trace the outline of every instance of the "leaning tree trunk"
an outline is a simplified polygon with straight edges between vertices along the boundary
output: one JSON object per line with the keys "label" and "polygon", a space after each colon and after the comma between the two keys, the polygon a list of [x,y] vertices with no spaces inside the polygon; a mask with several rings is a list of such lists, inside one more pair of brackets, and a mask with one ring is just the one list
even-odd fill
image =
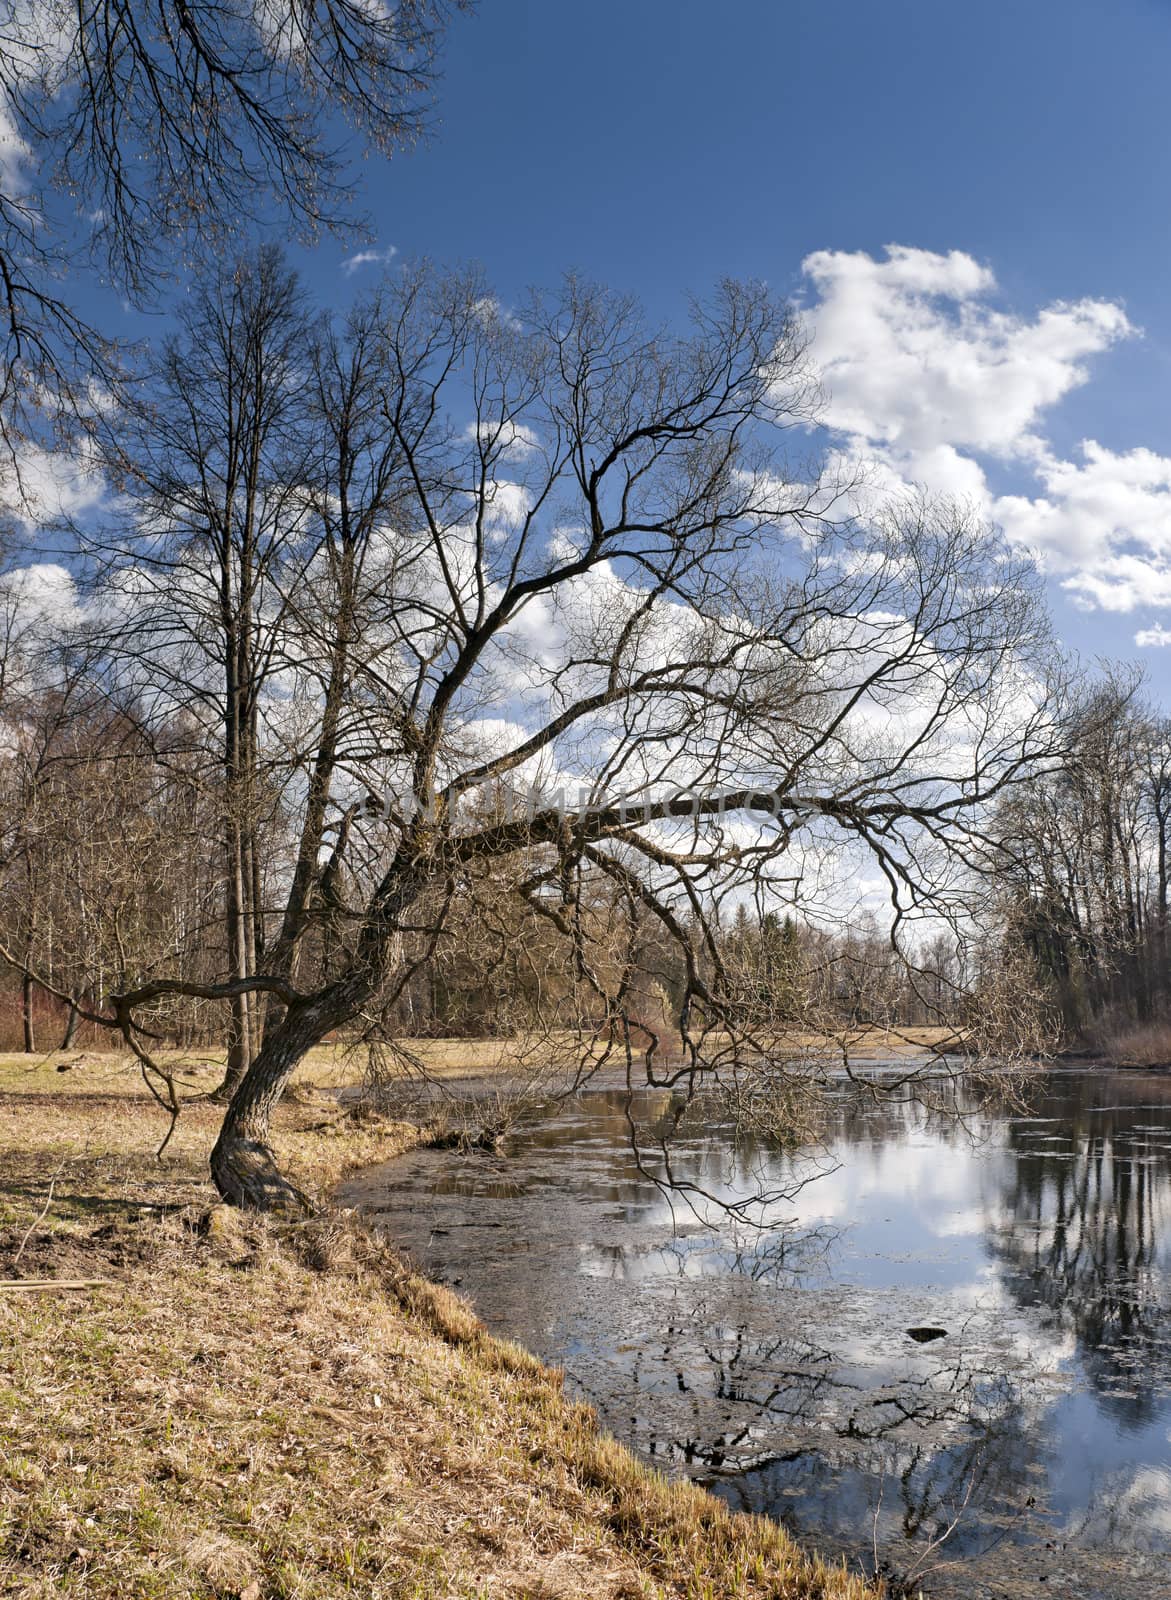
{"label": "leaning tree trunk", "polygon": [[233,1096],[210,1160],[212,1178],[222,1198],[230,1204],[270,1212],[305,1214],[313,1208],[307,1197],[282,1174],[268,1142],[271,1115],[296,1067],[308,1051],[353,1014],[354,998],[339,985],[323,994],[289,1008],[278,1027],[270,1031]]}
{"label": "leaning tree trunk", "polygon": [[404,909],[413,902],[428,877],[428,865],[415,864],[392,868],[378,891],[349,968],[327,988],[289,1005],[278,1024],[266,1029],[264,1041],[232,1097],[211,1158],[211,1175],[222,1198],[230,1204],[261,1210],[303,1214],[312,1209],[308,1198],[282,1174],[268,1142],[271,1115],[300,1060],[334,1029],[353,1020],[374,997],[383,994],[399,950],[398,923]]}

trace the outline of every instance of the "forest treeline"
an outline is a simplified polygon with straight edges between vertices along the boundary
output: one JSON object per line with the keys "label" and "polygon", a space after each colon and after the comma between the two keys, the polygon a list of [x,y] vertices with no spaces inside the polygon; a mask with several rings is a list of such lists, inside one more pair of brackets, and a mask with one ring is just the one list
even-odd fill
{"label": "forest treeline", "polygon": [[[103,666],[81,652],[71,661],[64,636],[45,654],[45,613],[12,581],[7,588],[1,779],[5,827],[0,932],[9,959],[0,974],[0,1043],[9,1050],[39,1051],[110,1042],[81,1013],[151,974],[180,972],[197,983],[262,966],[278,933],[278,909],[296,871],[296,813],[287,792],[303,780],[288,752],[272,751],[253,774],[250,811],[242,816],[221,749],[194,714],[152,718],[142,704],[118,704]],[[799,1023],[815,1017],[852,1026],[962,1026],[980,952],[1024,955],[1068,1042],[1102,1040],[1133,1025],[1164,1021],[1171,1006],[1168,923],[1171,870],[1171,724],[1148,705],[1135,676],[1109,669],[1068,709],[1069,753],[1064,765],[1000,807],[997,816],[1003,873],[993,938],[969,947],[948,929],[924,941],[912,963],[896,955],[879,916],[869,909],[842,929],[806,922],[796,910],[737,901],[705,932],[742,999],[742,1008]],[[412,977],[386,1012],[357,1023],[407,1035],[507,1035],[553,1013],[562,1026],[589,1027],[596,1018],[573,975],[574,940],[547,918],[528,916],[497,870],[467,875],[446,913],[445,936],[420,955]],[[631,943],[601,874],[575,911],[593,921],[589,936],[621,976],[632,1021],[667,1030],[686,982],[680,946],[646,922]],[[223,1049],[225,1020],[218,1002],[172,995],[154,1019],[181,1048]],[[333,945],[346,939],[346,882],[325,882],[326,905],[301,956],[318,977],[329,972]],[[248,875],[237,871],[242,833],[248,840]],[[237,939],[242,903],[249,930]]]}
{"label": "forest treeline", "polygon": [[1066,1038],[1104,1041],[1133,1025],[1166,1022],[1171,1011],[1171,970],[1168,965],[1168,911],[1171,854],[1171,723],[1144,695],[1141,677],[1131,669],[1107,667],[1072,698],[1065,719],[1068,745],[1059,771],[1038,780],[1000,808],[998,824],[1004,847],[1004,939],[1024,950],[1058,1013]]}
{"label": "forest treeline", "polygon": [[[305,778],[287,751],[271,749],[252,771],[248,811],[243,814],[216,725],[179,712],[153,718],[144,702],[118,703],[105,663],[57,634],[45,650],[45,616],[26,589],[7,586],[1,781],[5,824],[0,933],[8,959],[0,974],[0,1045],[34,1052],[110,1041],[81,1014],[151,975],[180,972],[195,985],[262,968],[280,931],[280,905],[297,870],[297,819]],[[1068,712],[1068,759],[997,810],[1001,870],[995,921],[966,942],[947,928],[922,941],[912,962],[894,950],[880,916],[868,909],[836,928],[805,919],[798,910],[737,900],[701,932],[749,1022],[754,1012],[797,1025],[964,1026],[981,962],[1024,958],[1067,1043],[1106,1039],[1133,1025],[1165,1020],[1171,1010],[1168,923],[1171,868],[1171,723],[1150,707],[1135,676],[1107,669]],[[359,1020],[349,1032],[419,1036],[504,1036],[550,1022],[587,1029],[597,1021],[592,993],[576,979],[572,931],[530,911],[512,890],[533,862],[511,860],[507,883],[489,866],[451,889],[441,941],[419,935],[411,978],[386,1010]],[[633,937],[603,873],[578,888],[573,915],[588,919],[591,949],[604,952],[635,1026],[668,1033],[686,982],[684,949],[648,918]],[[222,1050],[225,1024],[221,1002],[170,994],[153,1021],[168,1041],[187,1049]],[[300,958],[316,982],[327,975],[346,936],[344,874],[320,885],[323,902]],[[239,870],[241,835],[247,838],[247,874]]]}
{"label": "forest treeline", "polygon": [[[110,995],[162,973],[181,973],[194,984],[214,984],[232,972],[239,878],[233,878],[241,819],[224,779],[222,753],[210,747],[194,718],[151,720],[142,707],[113,706],[96,672],[69,685],[20,690],[20,663],[10,658],[0,773],[6,826],[4,879],[0,889],[0,936],[9,960],[0,972],[0,1047],[32,1052],[110,1043],[107,1032],[83,1020],[84,1010],[105,1008]],[[389,1008],[353,1026],[411,1036],[502,1036],[551,1023],[588,1029],[597,1022],[597,999],[574,975],[575,944],[570,931],[539,915],[526,914],[512,888],[533,862],[511,861],[506,884],[493,870],[467,874],[446,908],[443,940],[415,951],[416,971]],[[965,975],[955,938],[942,932],[927,944],[914,968],[898,957],[873,911],[846,928],[812,927],[789,910],[764,909],[741,900],[705,931],[749,1021],[755,1012],[800,1024],[814,1016],[850,1024],[915,1025],[955,1021]],[[573,913],[587,920],[593,959],[610,963],[604,981],[624,988],[626,1011],[636,1026],[669,1032],[687,980],[681,947],[646,920],[634,938],[602,873],[582,887]],[[251,874],[242,887],[250,927],[247,958],[262,968],[279,930],[279,904],[296,869],[296,816],[282,793],[298,776],[277,762],[253,795],[257,810],[247,818]],[[185,1049],[223,1050],[223,1003],[171,994],[152,1020],[168,1041]],[[327,974],[345,937],[344,878],[333,885],[334,912],[319,917],[301,955],[311,979]]]}

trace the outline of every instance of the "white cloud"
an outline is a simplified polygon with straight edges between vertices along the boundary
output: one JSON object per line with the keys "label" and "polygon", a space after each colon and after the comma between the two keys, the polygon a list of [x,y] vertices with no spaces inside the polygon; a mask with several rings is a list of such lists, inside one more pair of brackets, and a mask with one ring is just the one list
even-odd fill
{"label": "white cloud", "polygon": [[83,615],[75,581],[67,569],[59,563],[38,562],[0,574],[0,593],[3,597],[4,609],[14,615],[21,630],[45,624],[58,634],[80,622]]}
{"label": "white cloud", "polygon": [[484,450],[501,460],[522,460],[539,450],[540,441],[534,428],[509,418],[503,418],[496,421],[484,420],[478,423],[469,424],[465,430],[465,437],[471,440],[478,439]]}
{"label": "white cloud", "polygon": [[[285,61],[294,57],[302,47],[303,19],[299,17],[298,8],[290,7],[286,0],[251,0],[250,12],[253,25],[265,50],[276,60]],[[392,20],[392,12],[386,0],[353,0],[351,9],[378,24],[385,24]]]}
{"label": "white cloud", "polygon": [[[1002,525],[1011,540],[1035,552],[1044,568],[1083,609],[1128,612],[1141,605],[1171,606],[1171,458],[1144,447],[1115,451],[1090,438],[1082,442],[1071,460],[1063,458],[1047,439],[1050,412],[1090,378],[1090,360],[1138,333],[1119,304],[1105,300],[1056,301],[1028,318],[996,305],[996,280],[990,268],[958,250],[945,254],[891,245],[881,260],[860,252],[820,251],[808,257],[803,268],[816,294],[805,313],[827,396],[824,420],[838,439],[835,468],[863,473],[862,500],[921,488],[961,500]],[[997,492],[996,475],[1007,465],[1032,479],[1012,492]],[[1138,642],[1155,637],[1148,628]]]}
{"label": "white cloud", "polygon": [[380,249],[371,249],[359,251],[343,260],[341,264],[343,273],[348,277],[364,267],[371,265],[387,265],[397,254],[397,248],[393,245]]}
{"label": "white cloud", "polygon": [[810,315],[815,337],[813,354],[828,390],[825,419],[830,426],[857,439],[919,455],[950,447],[1011,456],[1030,451],[1033,429],[1041,413],[1088,379],[1085,360],[1134,331],[1120,307],[1105,301],[1057,302],[1029,320],[999,311],[987,301],[996,285],[991,271],[960,251],[943,255],[891,245],[883,262],[862,253],[821,251],[807,257],[802,267],[820,295]]}
{"label": "white cloud", "polygon": [[30,186],[38,164],[21,127],[16,107],[22,92],[31,91],[34,101],[44,94],[51,102],[65,85],[76,42],[76,19],[70,24],[68,8],[24,4],[18,7],[16,27],[11,25],[11,11],[4,41],[5,64],[8,81],[16,90],[15,98],[7,91],[0,95],[0,182],[7,197],[20,196],[28,203]]}
{"label": "white cloud", "polygon": [[31,159],[31,150],[19,131],[9,103],[0,100],[0,180],[6,193],[10,195],[19,195],[27,189],[28,175],[28,165]]}
{"label": "white cloud", "polygon": [[492,480],[485,487],[486,520],[492,535],[501,538],[519,529],[532,509],[533,501],[532,491],[524,485],[506,480]]}
{"label": "white cloud", "polygon": [[1171,549],[1171,460],[1142,447],[1118,454],[1089,439],[1079,446],[1080,461],[1059,460],[1046,452],[1038,456],[1033,470],[1044,493],[1036,498],[1021,496],[1003,497],[996,502],[996,514],[1010,536],[1043,552],[1050,570],[1080,570],[1124,546],[1148,557],[1163,558]]}
{"label": "white cloud", "polygon": [[1171,565],[1164,561],[1153,561],[1136,554],[1123,552],[1098,556],[1081,570],[1062,580],[1062,587],[1081,610],[1128,613],[1140,606],[1171,607]]}
{"label": "white cloud", "polygon": [[[31,533],[51,522],[81,515],[102,503],[108,493],[108,485],[93,451],[84,445],[72,454],[50,451],[29,444],[20,453],[18,463],[19,481],[11,476],[0,491],[0,513],[9,516]],[[100,392],[95,390],[95,404],[100,400]]]}
{"label": "white cloud", "polygon": [[1161,648],[1171,644],[1171,632],[1157,622],[1152,628],[1139,630],[1135,633],[1134,642],[1140,648]]}
{"label": "white cloud", "polygon": [[520,320],[494,295],[484,295],[475,302],[473,309],[482,324],[488,328],[498,325],[513,331],[520,331],[522,327]]}

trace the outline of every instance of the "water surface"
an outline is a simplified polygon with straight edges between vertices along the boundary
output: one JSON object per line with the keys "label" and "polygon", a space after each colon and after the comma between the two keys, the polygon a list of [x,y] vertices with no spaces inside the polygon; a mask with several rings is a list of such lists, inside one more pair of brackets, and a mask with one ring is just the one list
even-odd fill
{"label": "water surface", "polygon": [[[1171,1077],[1100,1071],[1053,1072],[1021,1112],[965,1100],[962,1119],[925,1108],[907,1092],[879,1099],[843,1086],[818,1151],[798,1155],[701,1117],[686,1119],[670,1147],[674,1193],[655,1184],[665,1173],[656,1138],[672,1124],[668,1094],[592,1091],[513,1139],[505,1156],[422,1150],[350,1183],[345,1198],[366,1207],[427,1271],[469,1294],[488,1325],[566,1369],[569,1389],[594,1403],[607,1426],[650,1461],[697,1477],[735,1506],[773,1515],[813,1546],[916,1577],[930,1596],[1054,1595],[1153,1600],[1171,1596]],[[764,1193],[772,1198],[735,1214],[724,1206]]]}

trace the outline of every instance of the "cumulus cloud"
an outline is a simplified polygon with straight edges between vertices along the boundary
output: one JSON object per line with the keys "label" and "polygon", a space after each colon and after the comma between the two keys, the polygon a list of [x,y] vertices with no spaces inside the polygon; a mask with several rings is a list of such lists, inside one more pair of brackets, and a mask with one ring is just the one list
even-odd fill
{"label": "cumulus cloud", "polygon": [[1171,644],[1171,631],[1165,629],[1157,622],[1153,627],[1136,631],[1134,636],[1135,644],[1141,648],[1161,648]]}
{"label": "cumulus cloud", "polygon": [[6,77],[9,87],[0,93],[0,183],[10,200],[19,194],[27,205],[37,162],[20,122],[17,104],[22,90],[37,91],[46,86],[52,99],[66,83],[62,72],[75,42],[76,18],[70,26],[68,8],[24,4],[18,8],[19,25],[7,27],[4,43]]}
{"label": "cumulus cloud", "polygon": [[1012,536],[1045,552],[1053,566],[1080,567],[1125,541],[1143,555],[1159,557],[1167,552],[1171,525],[1171,460],[1142,447],[1116,454],[1090,439],[1079,446],[1080,461],[1060,460],[1046,453],[1039,454],[1033,469],[1045,493],[1037,498],[1003,497],[998,502],[999,516]]}
{"label": "cumulus cloud", "polygon": [[31,151],[18,128],[8,102],[0,99],[0,179],[7,194],[20,194],[27,188],[28,164],[31,159]]}
{"label": "cumulus cloud", "polygon": [[[824,422],[837,437],[837,467],[861,470],[872,494],[905,493],[917,487],[963,500],[1003,526],[1012,541],[1035,552],[1047,573],[1084,609],[1129,612],[1141,606],[1171,606],[1171,459],[1141,445],[1117,452],[1087,438],[1068,459],[1047,438],[1053,411],[1068,395],[1091,379],[1093,359],[1139,333],[1119,304],[1103,299],[1056,301],[1029,317],[1002,308],[993,269],[962,252],[939,253],[893,245],[878,259],[863,252],[819,251],[802,264],[812,292],[805,314],[826,394]],[[999,487],[1007,468],[1024,486]]]}
{"label": "cumulus cloud", "polygon": [[821,251],[807,257],[802,267],[820,297],[812,314],[815,336],[814,355],[827,387],[826,423],[851,436],[916,454],[956,447],[1016,456],[1030,449],[1038,416],[1089,377],[1085,360],[1134,331],[1120,307],[1103,301],[1056,302],[1031,320],[1001,312],[988,302],[996,286],[992,271],[958,250],[946,255],[892,246],[880,262],[863,253]]}
{"label": "cumulus cloud", "polygon": [[471,440],[477,440],[484,450],[500,460],[513,459],[521,460],[532,455],[539,449],[540,441],[534,429],[510,418],[503,418],[496,421],[484,420],[478,423],[469,424],[465,431],[465,437]]}
{"label": "cumulus cloud", "polygon": [[61,632],[78,623],[83,615],[75,581],[71,573],[59,563],[35,562],[0,575],[0,589],[5,611],[13,614],[22,628],[44,623]]}
{"label": "cumulus cloud", "polygon": [[[84,621],[85,613],[73,576],[62,564],[52,562],[36,562],[0,573],[0,649],[3,655],[6,684],[19,692],[30,692],[36,685],[54,681],[57,672],[55,648],[64,635]],[[6,720],[0,716],[0,745],[7,743]]]}
{"label": "cumulus cloud", "polygon": [[486,519],[490,536],[496,539],[501,539],[519,530],[532,509],[533,501],[532,491],[524,485],[506,480],[493,480],[485,487]]}

